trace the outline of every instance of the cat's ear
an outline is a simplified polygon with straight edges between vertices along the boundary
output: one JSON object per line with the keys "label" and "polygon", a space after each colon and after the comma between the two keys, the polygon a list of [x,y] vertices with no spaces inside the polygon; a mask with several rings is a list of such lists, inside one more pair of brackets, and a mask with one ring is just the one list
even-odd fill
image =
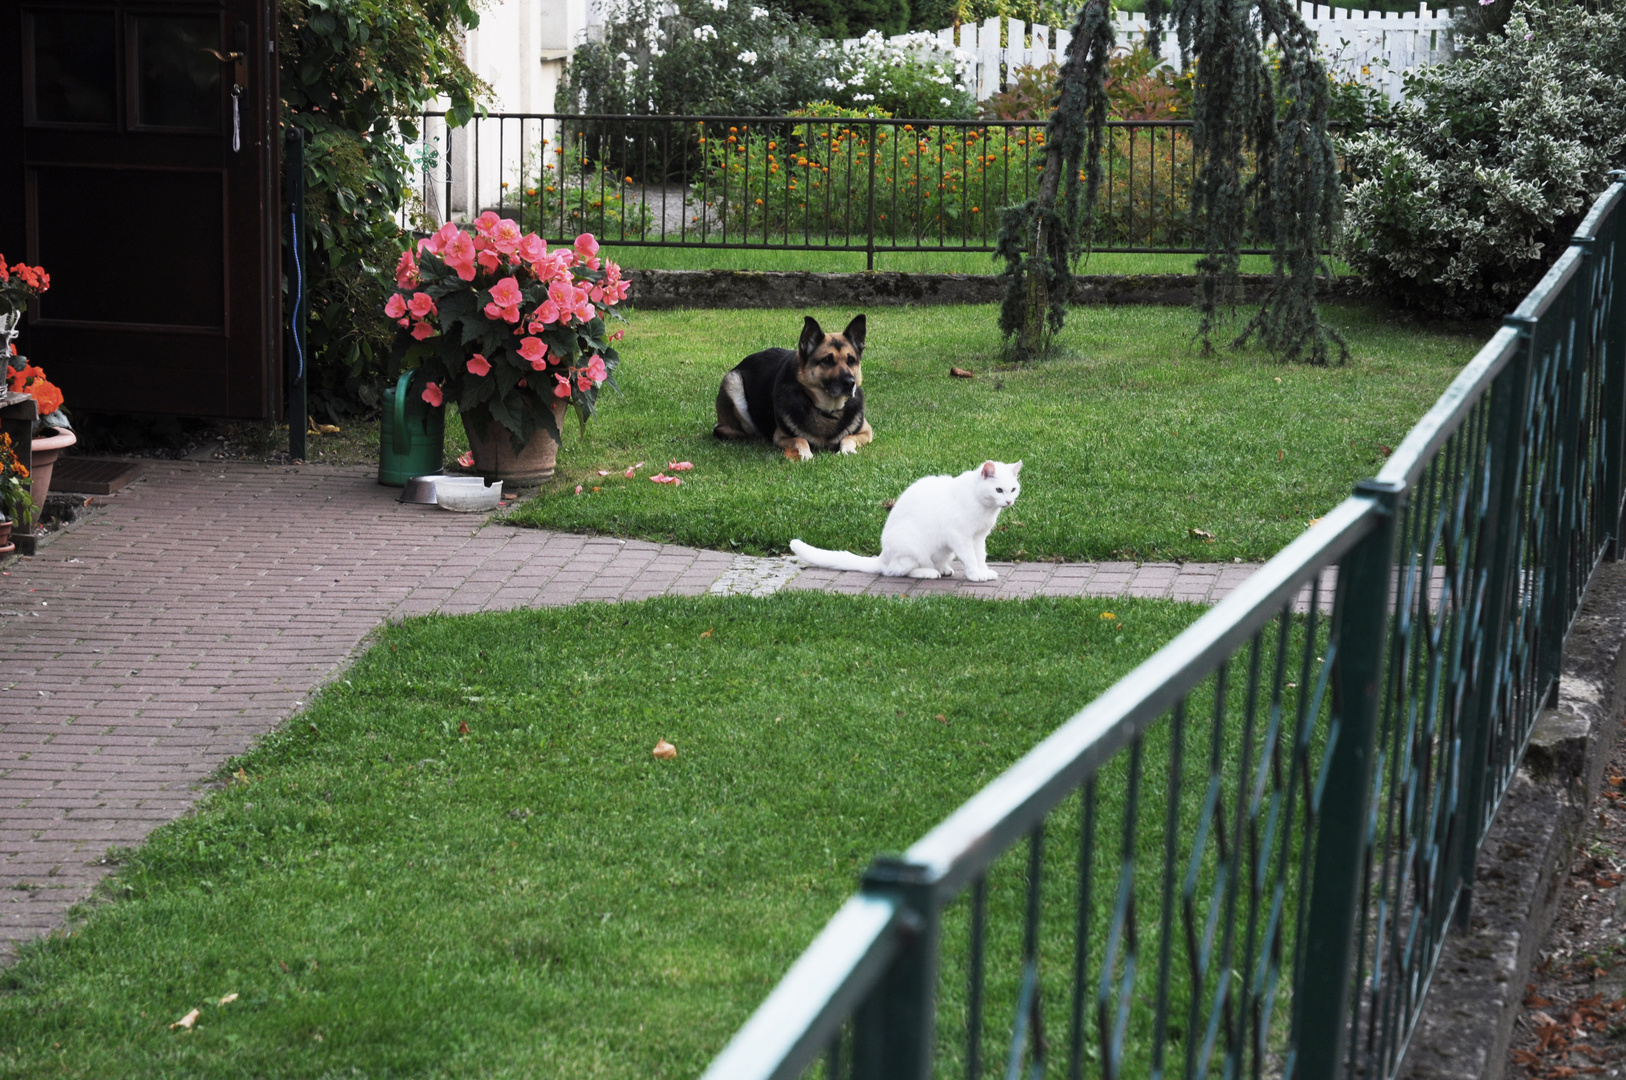
{"label": "cat's ear", "polygon": [[864,347],[867,323],[865,314],[858,314],[847,326],[843,334],[853,346],[857,353],[862,354]]}
{"label": "cat's ear", "polygon": [[982,466],[980,475],[984,479],[992,479],[996,474],[996,463],[992,461],[985,461]]}
{"label": "cat's ear", "polygon": [[1023,462],[1019,460],[1011,465],[1011,470],[1013,475],[1019,475],[1020,472],[1023,466]]}
{"label": "cat's ear", "polygon": [[812,316],[807,316],[804,321],[804,325],[798,345],[798,352],[804,357],[810,356],[824,340],[824,333],[818,322]]}

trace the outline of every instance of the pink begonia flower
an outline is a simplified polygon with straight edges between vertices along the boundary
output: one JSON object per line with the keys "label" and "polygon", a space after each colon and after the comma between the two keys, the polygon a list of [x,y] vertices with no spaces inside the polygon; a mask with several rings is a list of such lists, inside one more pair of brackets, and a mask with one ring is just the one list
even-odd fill
{"label": "pink begonia flower", "polygon": [[505,255],[511,255],[516,252],[523,238],[523,234],[518,223],[508,219],[503,219],[494,226],[490,234],[492,245],[497,251]]}
{"label": "pink begonia flower", "polygon": [[668,462],[667,470],[672,472],[693,470],[693,463],[686,461],[680,462]]}
{"label": "pink begonia flower", "polygon": [[561,375],[555,374],[558,384],[554,389],[554,396],[561,398],[569,398],[572,390],[568,379]]}
{"label": "pink begonia flower", "polygon": [[464,451],[455,461],[460,467],[467,468],[472,468],[474,465],[474,457],[471,451]]}
{"label": "pink begonia flower", "polygon": [[419,274],[419,269],[411,251],[402,252],[396,268],[396,280],[399,288],[404,289],[414,288],[420,283]]}
{"label": "pink begonia flower", "polygon": [[532,313],[529,328],[531,333],[540,333],[549,324],[559,321],[560,313],[558,305],[550,299],[545,301]]}
{"label": "pink begonia flower", "polygon": [[528,362],[536,370],[543,370],[546,364],[547,349],[545,343],[536,337],[526,337],[522,341],[518,351],[519,355]]}
{"label": "pink begonia flower", "polygon": [[610,341],[618,341],[623,339],[625,335],[624,329],[618,329],[610,335]]}
{"label": "pink begonia flower", "polygon": [[592,381],[584,376],[578,376],[577,381],[577,389],[585,393],[594,387]]}
{"label": "pink begonia flower", "polygon": [[600,263],[597,257],[600,246],[591,233],[583,233],[577,237],[573,246],[580,261],[593,270],[599,269]]}
{"label": "pink begonia flower", "polygon": [[482,250],[477,253],[477,261],[480,267],[489,273],[496,273],[501,265],[501,258],[496,252],[489,250]]}
{"label": "pink begonia flower", "polygon": [[407,313],[408,307],[400,294],[396,293],[391,296],[384,309],[386,316],[392,319],[399,319]]}
{"label": "pink begonia flower", "polygon": [[441,388],[435,382],[430,382],[426,384],[422,393],[422,399],[432,406],[438,407],[442,405],[444,400]]}
{"label": "pink begonia flower", "polygon": [[425,340],[436,335],[435,329],[426,321],[418,321],[413,327],[411,336],[420,341]]}
{"label": "pink begonia flower", "polygon": [[604,302],[605,292],[602,285],[595,284],[589,288],[589,297],[592,302],[596,304],[600,304]]}
{"label": "pink begonia flower", "polygon": [[491,290],[492,302],[487,304],[484,310],[488,318],[501,319],[510,323],[518,323],[520,318],[519,305],[523,299],[516,279],[511,276],[502,279]]}
{"label": "pink begonia flower", "polygon": [[413,295],[408,305],[412,315],[416,318],[423,319],[438,312],[435,302],[427,293],[418,292]]}
{"label": "pink begonia flower", "polygon": [[429,238],[419,241],[419,254],[426,251],[438,255],[442,254],[445,249],[456,237],[464,235],[459,227],[454,223],[448,222]]}
{"label": "pink begonia flower", "polygon": [[515,252],[522,260],[534,267],[547,256],[547,243],[534,233],[525,235],[520,241]]}
{"label": "pink begonia flower", "polygon": [[494,229],[502,219],[494,212],[488,210],[475,219],[472,223],[478,235],[483,237],[490,236]]}
{"label": "pink begonia flower", "polygon": [[593,354],[584,370],[587,377],[597,384],[601,384],[608,376],[607,366],[601,356]]}
{"label": "pink begonia flower", "polygon": [[467,370],[474,375],[482,377],[488,375],[491,370],[491,364],[482,354],[476,353],[466,363]]}
{"label": "pink begonia flower", "polygon": [[461,280],[472,281],[475,276],[474,258],[475,251],[472,239],[466,234],[459,232],[457,236],[445,246],[443,257],[447,266],[455,271]]}

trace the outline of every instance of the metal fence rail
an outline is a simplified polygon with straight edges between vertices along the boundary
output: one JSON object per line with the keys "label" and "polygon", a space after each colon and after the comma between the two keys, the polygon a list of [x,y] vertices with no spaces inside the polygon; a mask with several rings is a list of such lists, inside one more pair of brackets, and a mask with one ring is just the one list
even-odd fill
{"label": "metal fence rail", "polygon": [[[876,252],[992,252],[997,241],[999,208],[1023,201],[1035,191],[1044,157],[1044,123],[1030,122],[774,117],[493,114],[450,129],[443,114],[425,114],[412,153],[419,162],[422,211],[433,222],[472,217],[487,208],[512,216],[550,242],[568,241],[585,230],[614,245],[865,252],[871,269]],[[1201,253],[1203,235],[1191,216],[1189,192],[1196,173],[1189,120],[1111,121],[1103,156],[1104,182],[1092,238],[1095,251]],[[1269,252],[1256,244],[1247,253]]]}
{"label": "metal fence rail", "polygon": [[1626,369],[1618,259],[1626,239],[1626,185],[1616,181],[1597,201],[1565,254],[1408,436],[1383,469],[1191,627],[1074,717],[902,855],[873,862],[858,893],[842,908],[706,1072],[706,1080],[828,1078],[1225,1076],[1395,1076],[1453,920],[1466,921],[1476,854],[1523,752],[1537,713],[1556,689],[1563,640],[1598,560],[1619,552]]}

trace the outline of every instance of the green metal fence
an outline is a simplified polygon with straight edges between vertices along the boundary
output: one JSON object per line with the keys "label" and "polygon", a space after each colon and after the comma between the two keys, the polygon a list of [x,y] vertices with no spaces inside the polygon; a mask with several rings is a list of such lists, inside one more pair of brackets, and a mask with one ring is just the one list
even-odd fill
{"label": "green metal fence", "polygon": [[1537,713],[1555,694],[1563,641],[1596,563],[1616,553],[1622,510],[1622,432],[1626,398],[1626,314],[1617,262],[1626,240],[1626,186],[1617,172],[1563,255],[1394,453],[1385,467],[1185,632],[1071,719],[902,855],[875,860],[861,885],[706,1072],[706,1080],[1067,1076],[1393,1077],[1399,1068],[1452,921],[1466,923],[1477,852],[1522,755]]}

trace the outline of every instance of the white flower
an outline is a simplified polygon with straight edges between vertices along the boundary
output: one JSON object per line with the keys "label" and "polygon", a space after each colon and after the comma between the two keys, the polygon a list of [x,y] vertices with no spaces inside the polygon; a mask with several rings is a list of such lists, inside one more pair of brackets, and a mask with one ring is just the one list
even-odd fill
{"label": "white flower", "polygon": [[728,6],[728,0],[708,0],[711,7],[717,11],[726,11]]}
{"label": "white flower", "polygon": [[631,60],[630,55],[624,51],[619,53],[618,52],[616,59],[623,62]]}
{"label": "white flower", "polygon": [[693,29],[693,35],[695,40],[703,42],[709,40],[714,40],[717,36],[717,32],[711,25],[706,24]]}
{"label": "white flower", "polygon": [[756,52],[749,50],[745,50],[738,54],[738,59],[743,63],[753,65],[757,62],[758,56]]}
{"label": "white flower", "polygon": [[856,94],[852,96],[855,102],[860,101],[875,101],[875,94]]}
{"label": "white flower", "polygon": [[649,46],[649,52],[651,57],[658,59],[664,55],[664,50],[656,43],[652,41]]}
{"label": "white flower", "polygon": [[940,104],[945,107],[947,107],[951,105],[950,99],[946,98],[940,98]]}
{"label": "white flower", "polygon": [[758,19],[766,19],[768,16],[768,9],[764,7],[757,7],[754,3],[751,6],[751,19],[754,23]]}

